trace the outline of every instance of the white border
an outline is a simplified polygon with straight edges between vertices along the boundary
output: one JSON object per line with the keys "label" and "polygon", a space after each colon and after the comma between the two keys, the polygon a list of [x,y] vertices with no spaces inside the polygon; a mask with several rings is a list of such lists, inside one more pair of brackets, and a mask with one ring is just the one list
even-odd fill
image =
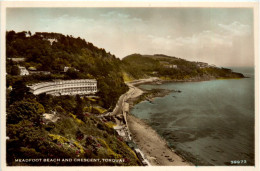
{"label": "white border", "polygon": [[[11,1],[7,2],[1,2],[1,65],[0,69],[1,73],[1,85],[0,95],[1,117],[1,167],[4,171],[13,170],[17,170],[21,171],[26,170],[46,170],[50,171],[63,169],[62,170],[72,169],[81,170],[91,169],[96,170],[110,169],[117,170],[127,170],[131,169],[140,170],[161,169],[166,170],[173,170],[173,169],[177,171],[182,170],[184,171],[189,170],[203,170],[208,171],[209,169],[213,171],[218,170],[226,170],[237,171],[244,170],[253,171],[260,170],[259,167],[259,7],[257,2],[189,2],[161,2],[157,1],[147,2],[132,2],[134,1],[122,2],[114,1],[110,2],[106,1],[100,2],[101,1],[91,2],[75,2],[67,1],[45,2],[36,1],[26,2]],[[207,167],[202,166],[198,167],[192,166],[172,166],[168,167],[164,166],[142,167],[78,167],[16,167],[7,167],[5,162],[6,156],[6,149],[5,151],[6,143],[6,135],[5,98],[5,87],[6,83],[5,72],[5,36],[6,28],[5,30],[6,20],[6,7],[16,7],[20,8],[25,7],[120,7],[167,7],[197,7],[204,8],[202,7],[214,8],[219,7],[226,8],[230,7],[241,8],[254,8],[254,31],[255,71],[255,166],[217,166]]]}

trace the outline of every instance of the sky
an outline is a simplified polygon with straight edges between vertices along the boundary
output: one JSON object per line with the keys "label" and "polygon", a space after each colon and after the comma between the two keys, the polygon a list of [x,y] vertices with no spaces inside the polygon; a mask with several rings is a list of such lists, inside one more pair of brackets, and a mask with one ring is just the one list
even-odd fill
{"label": "sky", "polygon": [[249,8],[7,8],[6,27],[8,31],[13,30],[17,32],[21,31],[42,32],[55,32],[82,38],[98,47],[103,48],[117,57],[122,58],[133,53],[148,54],[163,54],[177,57],[192,61],[198,61],[205,62],[219,66],[254,66],[254,23],[253,10]]}

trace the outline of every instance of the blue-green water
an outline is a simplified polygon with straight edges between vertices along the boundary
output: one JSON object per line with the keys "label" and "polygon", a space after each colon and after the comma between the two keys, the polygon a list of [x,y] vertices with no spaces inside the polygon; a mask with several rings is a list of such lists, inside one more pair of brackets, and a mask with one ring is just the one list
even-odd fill
{"label": "blue-green water", "polygon": [[169,144],[173,148],[187,159],[197,165],[228,165],[235,160],[241,160],[246,161],[246,165],[254,165],[254,125],[255,121],[254,106],[254,86],[253,69],[246,71],[244,70],[239,70],[251,78],[238,79],[218,80],[198,82],[169,83],[158,85],[141,85],[140,87],[144,89],[158,89],[181,90],[181,93],[173,92],[166,96],[155,98],[152,103],[145,101],[138,104],[132,108],[131,113],[139,118],[143,119],[153,127],[162,137],[166,139]]}

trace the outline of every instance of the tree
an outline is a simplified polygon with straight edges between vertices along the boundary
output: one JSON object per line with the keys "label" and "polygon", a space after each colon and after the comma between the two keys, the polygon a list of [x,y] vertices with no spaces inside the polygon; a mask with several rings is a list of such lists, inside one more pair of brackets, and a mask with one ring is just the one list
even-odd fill
{"label": "tree", "polygon": [[73,68],[69,68],[67,72],[66,73],[67,77],[70,79],[76,79],[80,78],[80,73]]}
{"label": "tree", "polygon": [[83,102],[80,96],[78,95],[76,95],[76,102],[75,113],[78,117],[78,118],[82,119],[83,115]]}
{"label": "tree", "polygon": [[11,71],[11,75],[20,75],[20,71],[19,67],[14,65],[13,67],[12,65]]}
{"label": "tree", "polygon": [[34,123],[39,124],[43,113],[45,112],[43,105],[34,100],[30,100],[26,101],[20,101],[16,102],[9,107],[7,111],[7,123],[10,124],[14,124],[18,123],[23,120],[28,120],[33,122]]}
{"label": "tree", "polygon": [[10,92],[10,103],[12,103],[16,101],[22,100],[26,95],[30,94],[29,89],[24,83],[22,80],[18,80],[20,81],[16,81],[13,86],[12,88],[14,89]]}
{"label": "tree", "polygon": [[7,42],[11,42],[15,37],[16,34],[15,31],[11,30],[13,31],[6,32],[6,38]]}

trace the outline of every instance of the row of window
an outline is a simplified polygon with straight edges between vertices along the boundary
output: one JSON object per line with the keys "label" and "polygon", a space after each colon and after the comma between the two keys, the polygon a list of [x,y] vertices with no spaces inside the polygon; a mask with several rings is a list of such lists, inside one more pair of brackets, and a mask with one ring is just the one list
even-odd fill
{"label": "row of window", "polygon": [[64,84],[58,85],[48,84],[44,84],[31,87],[31,88],[35,90],[41,88],[54,86],[57,87],[82,87],[91,86],[95,86],[98,84],[92,83],[91,84],[89,83],[87,84]]}
{"label": "row of window", "polygon": [[37,95],[38,94],[44,93],[47,92],[45,93],[49,92],[47,93],[54,92],[67,92],[80,91],[93,92],[97,92],[97,88],[96,86],[88,87],[76,87],[66,88],[62,88],[55,86],[48,86],[50,87],[41,88],[34,91],[32,92]]}
{"label": "row of window", "polygon": [[30,87],[35,90],[36,89],[43,87],[52,86],[56,86],[58,85],[67,87],[74,86],[78,86],[76,85],[81,86],[95,86],[97,85],[97,81],[96,80],[92,80],[86,79],[84,80],[70,80],[60,81],[48,82],[38,83],[31,86]]}
{"label": "row of window", "polygon": [[54,91],[60,92],[59,91],[63,92],[72,91],[93,91],[98,90],[94,87],[82,87],[78,88],[69,88],[57,90]]}

